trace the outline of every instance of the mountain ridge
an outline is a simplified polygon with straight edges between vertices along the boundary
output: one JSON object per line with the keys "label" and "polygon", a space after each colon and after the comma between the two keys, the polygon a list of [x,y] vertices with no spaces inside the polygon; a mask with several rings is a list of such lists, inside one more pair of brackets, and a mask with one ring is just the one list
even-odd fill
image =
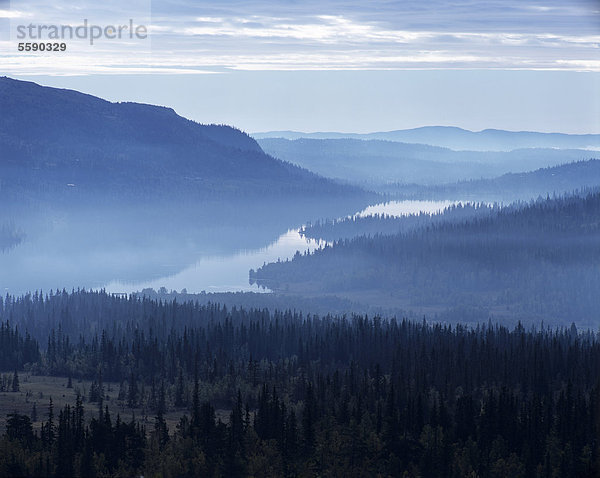
{"label": "mountain ridge", "polygon": [[469,150],[474,151],[511,151],[515,149],[544,147],[549,148],[574,149],[595,148],[600,149],[600,134],[571,134],[555,132],[550,133],[531,131],[512,131],[490,128],[474,131],[454,126],[424,126],[415,128],[366,133],[319,132],[308,133],[287,130],[251,133],[251,136],[258,140],[269,138],[297,139],[301,138],[324,139],[362,139],[367,140],[376,139],[444,147],[459,151]]}
{"label": "mountain ridge", "polygon": [[258,139],[259,145],[268,153],[327,177],[336,178],[357,184],[373,182],[379,191],[379,186],[395,182],[408,184],[412,183],[427,185],[441,184],[464,180],[496,177],[509,172],[519,173],[541,168],[590,158],[594,153],[586,150],[532,149],[517,149],[509,152],[497,151],[488,152],[474,151],[456,151],[445,147],[428,145],[419,143],[404,143],[378,139],[364,140],[350,138],[328,139],[301,138],[293,140],[281,138]]}
{"label": "mountain ridge", "polygon": [[236,128],[224,125],[200,124],[180,116],[172,108],[131,102],[116,103],[73,90],[47,87],[2,76],[0,80],[0,144],[0,193],[14,199],[40,193],[46,198],[56,194],[72,198],[75,192],[104,195],[109,193],[145,197],[177,195],[213,195],[217,193],[228,196],[261,195],[274,193],[361,194],[358,189],[337,184],[306,170],[266,154],[253,138]]}

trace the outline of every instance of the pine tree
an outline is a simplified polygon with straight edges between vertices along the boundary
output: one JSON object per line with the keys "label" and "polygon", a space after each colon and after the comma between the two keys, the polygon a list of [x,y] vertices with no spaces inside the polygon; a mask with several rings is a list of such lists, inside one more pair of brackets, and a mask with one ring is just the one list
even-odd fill
{"label": "pine tree", "polygon": [[242,446],[244,426],[242,399],[240,390],[238,389],[237,399],[234,407],[230,415],[229,430],[230,434],[229,441],[232,452],[235,453]]}
{"label": "pine tree", "polygon": [[169,439],[168,428],[162,410],[158,410],[157,414],[155,418],[154,431],[158,445],[162,449]]}
{"label": "pine tree", "polygon": [[198,376],[197,365],[196,364],[194,375],[194,387],[192,401],[192,419],[191,424],[193,429],[197,429],[200,425],[200,414],[199,391],[199,381]]}
{"label": "pine tree", "polygon": [[19,380],[17,370],[15,369],[12,381],[12,392],[19,392],[20,388]]}
{"label": "pine tree", "polygon": [[51,396],[49,400],[48,411],[48,420],[46,426],[46,436],[48,445],[50,446],[54,443],[55,433],[54,423],[53,402]]}
{"label": "pine tree", "polygon": [[133,408],[137,405],[137,401],[138,393],[137,384],[133,370],[130,375],[130,378],[128,392],[128,407]]}
{"label": "pine tree", "polygon": [[180,367],[177,381],[175,397],[175,407],[181,407],[185,405],[184,400],[185,389],[184,386],[183,371],[181,367]]}
{"label": "pine tree", "polygon": [[312,384],[309,383],[306,393],[304,407],[302,417],[302,428],[304,443],[304,449],[306,454],[311,454],[314,446],[315,438],[315,420],[316,404]]}

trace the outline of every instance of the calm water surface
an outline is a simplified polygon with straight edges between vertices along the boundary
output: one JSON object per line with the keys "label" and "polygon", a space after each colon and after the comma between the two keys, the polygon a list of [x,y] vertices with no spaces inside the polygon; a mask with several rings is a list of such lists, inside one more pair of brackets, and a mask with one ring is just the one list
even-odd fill
{"label": "calm water surface", "polygon": [[[25,241],[11,250],[0,252],[0,292],[17,295],[36,290],[85,288],[90,289],[105,288],[108,292],[129,293],[148,288],[180,291],[185,288],[189,293],[208,292],[265,291],[249,284],[248,273],[250,269],[257,269],[265,263],[291,258],[296,252],[310,251],[323,246],[325,242],[307,238],[298,233],[302,224],[283,233],[290,226],[290,218],[282,217],[266,229],[262,221],[251,217],[244,223],[219,223],[213,220],[197,221],[184,219],[167,224],[165,215],[155,219],[141,218],[137,224],[132,217],[115,219],[111,216],[93,216],[80,215],[66,218],[50,218],[46,225],[36,230],[29,230]],[[423,212],[432,214],[454,203],[447,201],[400,201],[373,205],[354,213],[359,216],[382,214],[398,216]],[[233,218],[236,211],[224,211],[222,217]]]}
{"label": "calm water surface", "polygon": [[[130,282],[112,281],[104,287],[109,291],[116,293],[140,291],[145,288],[158,289],[163,286],[168,290],[180,291],[185,288],[189,293],[208,292],[228,292],[243,291],[266,292],[255,285],[248,285],[248,271],[259,267],[266,263],[289,259],[297,252],[311,251],[324,245],[325,241],[306,238],[299,233],[301,227],[287,231],[266,247],[254,250],[242,251],[229,255],[203,257],[191,266],[176,274],[143,282]],[[370,206],[356,213],[355,216],[367,216],[381,214],[398,217],[421,212],[432,215],[457,202],[453,201],[391,201]]]}

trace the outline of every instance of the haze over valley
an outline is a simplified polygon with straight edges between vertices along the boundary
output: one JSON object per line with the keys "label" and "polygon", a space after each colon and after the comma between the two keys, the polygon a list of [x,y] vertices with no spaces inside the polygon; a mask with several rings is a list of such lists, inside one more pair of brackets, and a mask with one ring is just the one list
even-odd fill
{"label": "haze over valley", "polygon": [[0,0],[0,478],[208,477],[213,478],[600,478],[600,11],[597,0],[402,0],[89,1]]}
{"label": "haze over valley", "polygon": [[364,135],[273,133],[252,136],[231,125],[199,124],[164,106],[106,100],[87,94],[4,77],[0,79],[0,426],[0,476],[86,477],[123,476],[307,477],[311,476],[494,477],[592,477],[599,470],[600,336],[600,165],[598,135],[551,134],[431,127]]}
{"label": "haze over valley", "polygon": [[[335,139],[312,139],[333,134],[311,135],[311,139],[258,138],[258,142],[238,129],[222,125],[201,125],[178,116],[172,109],[132,103],[113,103],[88,95],[5,78],[0,81],[0,103],[5,114],[0,122],[3,153],[0,176],[3,205],[0,235],[3,291],[18,294],[37,290],[89,288],[128,293],[151,290],[198,292],[264,292],[306,294],[315,304],[337,294],[341,304],[358,303],[362,307],[408,313],[423,309],[412,300],[394,300],[384,294],[342,290],[316,281],[307,290],[283,284],[268,271],[294,256],[334,244],[339,239],[411,234],[435,237],[443,223],[467,228],[470,221],[495,220],[496,214],[517,199],[525,203],[510,205],[511,212],[528,207],[529,200],[558,196],[586,198],[600,183],[600,169],[592,151],[570,148],[595,145],[597,136],[495,132],[473,134],[459,129],[436,128]],[[395,290],[402,296],[416,292],[381,276],[379,280],[360,278],[360,290]],[[324,279],[330,272],[343,282],[348,273],[340,256],[334,266],[321,252],[313,259],[328,271],[316,274]],[[457,306],[456,301],[442,302],[429,310],[433,317]],[[377,267],[366,255],[360,263],[348,258],[353,269]],[[414,287],[439,292],[442,284],[425,282]],[[393,268],[404,268],[401,255],[387,263]],[[464,307],[481,307],[480,300],[460,300]],[[428,141],[432,144],[408,144],[389,139]],[[458,145],[468,149],[457,151],[433,144]],[[591,324],[588,312],[576,320]],[[508,151],[477,151],[485,146]],[[568,321],[566,314],[552,320]],[[523,308],[511,302],[513,312]],[[331,250],[344,250],[337,243]]]}

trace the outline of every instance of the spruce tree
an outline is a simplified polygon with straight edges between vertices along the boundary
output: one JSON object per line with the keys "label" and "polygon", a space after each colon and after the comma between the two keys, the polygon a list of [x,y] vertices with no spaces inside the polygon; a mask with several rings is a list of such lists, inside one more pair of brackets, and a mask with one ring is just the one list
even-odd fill
{"label": "spruce tree", "polygon": [[12,382],[12,392],[19,392],[20,388],[19,380],[17,370],[15,369]]}

